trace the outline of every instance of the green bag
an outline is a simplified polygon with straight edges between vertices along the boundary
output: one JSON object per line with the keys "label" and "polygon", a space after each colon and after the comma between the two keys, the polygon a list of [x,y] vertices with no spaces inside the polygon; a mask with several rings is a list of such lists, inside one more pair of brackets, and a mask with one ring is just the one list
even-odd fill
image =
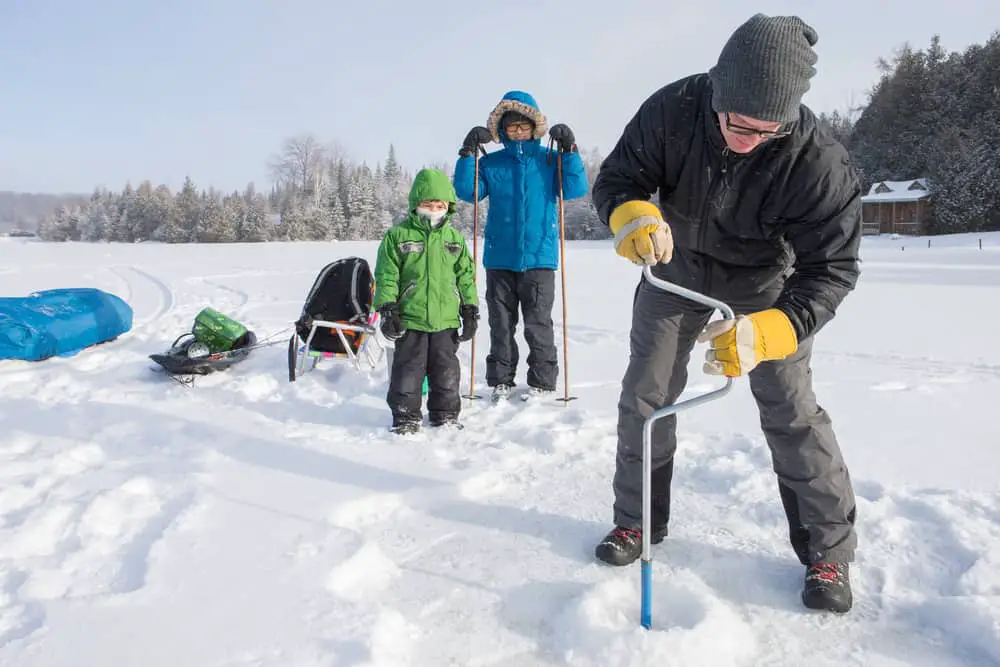
{"label": "green bag", "polygon": [[205,307],[196,317],[192,329],[192,333],[196,340],[207,345],[212,354],[232,350],[248,332],[245,326],[239,322],[211,308]]}

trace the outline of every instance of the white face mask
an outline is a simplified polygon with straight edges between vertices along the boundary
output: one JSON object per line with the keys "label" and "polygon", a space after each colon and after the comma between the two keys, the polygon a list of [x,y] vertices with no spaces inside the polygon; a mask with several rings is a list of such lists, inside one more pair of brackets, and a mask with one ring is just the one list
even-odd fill
{"label": "white face mask", "polygon": [[419,216],[429,220],[429,221],[433,227],[437,227],[443,224],[443,219],[447,213],[447,209],[439,211],[432,211],[425,208],[417,207],[416,212]]}

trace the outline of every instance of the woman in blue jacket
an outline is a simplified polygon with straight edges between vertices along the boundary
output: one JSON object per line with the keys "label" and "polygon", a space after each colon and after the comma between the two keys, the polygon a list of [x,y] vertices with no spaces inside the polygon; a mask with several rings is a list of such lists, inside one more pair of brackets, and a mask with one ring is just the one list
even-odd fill
{"label": "woman in blue jacket", "polygon": [[[556,153],[540,143],[549,126],[533,96],[521,91],[508,91],[489,115],[486,128],[474,127],[468,134],[459,153],[453,182],[459,199],[472,203],[475,195],[475,152],[490,141],[502,143],[505,148],[485,155],[479,161],[478,199],[489,197],[483,263],[486,270],[486,297],[491,343],[487,360],[486,383],[493,388],[493,401],[507,397],[514,384],[519,351],[514,336],[520,312],[524,320],[524,336],[529,347],[527,380],[530,395],[555,391],[559,366],[551,314],[555,299],[555,270],[559,268],[558,177]],[[584,165],[578,153],[572,131],[564,123],[553,126],[549,133],[562,155],[562,194],[566,200],[584,197],[589,188]]]}

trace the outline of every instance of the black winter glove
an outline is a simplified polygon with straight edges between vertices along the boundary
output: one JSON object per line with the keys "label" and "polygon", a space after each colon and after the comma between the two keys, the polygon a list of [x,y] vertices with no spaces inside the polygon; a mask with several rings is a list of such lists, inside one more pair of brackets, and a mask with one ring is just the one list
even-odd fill
{"label": "black winter glove", "polygon": [[575,144],[575,137],[571,129],[565,124],[560,123],[555,125],[550,128],[549,134],[552,139],[558,145],[560,152],[576,152],[577,148]]}
{"label": "black winter glove", "polygon": [[462,327],[461,332],[458,337],[459,342],[465,342],[473,338],[477,330],[479,315],[478,307],[475,305],[463,305],[460,309],[460,314],[462,321]]}
{"label": "black winter glove", "polygon": [[478,150],[481,145],[492,142],[492,136],[487,128],[480,126],[476,126],[468,133],[459,152],[459,156],[466,157],[471,156]]}
{"label": "black winter glove", "polygon": [[386,303],[377,310],[381,314],[380,329],[385,338],[390,341],[395,341],[402,337],[405,332],[400,315],[398,303]]}

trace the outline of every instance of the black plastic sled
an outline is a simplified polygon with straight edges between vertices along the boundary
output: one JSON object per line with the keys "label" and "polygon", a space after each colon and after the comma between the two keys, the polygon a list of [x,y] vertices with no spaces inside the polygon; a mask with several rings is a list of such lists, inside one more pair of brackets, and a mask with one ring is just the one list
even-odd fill
{"label": "black plastic sled", "polygon": [[249,356],[257,342],[255,333],[249,330],[230,350],[215,353],[190,355],[191,347],[197,341],[192,333],[186,333],[177,338],[167,352],[159,354],[152,354],[148,357],[160,366],[168,373],[175,375],[206,375],[214,372],[223,371],[245,360]]}

